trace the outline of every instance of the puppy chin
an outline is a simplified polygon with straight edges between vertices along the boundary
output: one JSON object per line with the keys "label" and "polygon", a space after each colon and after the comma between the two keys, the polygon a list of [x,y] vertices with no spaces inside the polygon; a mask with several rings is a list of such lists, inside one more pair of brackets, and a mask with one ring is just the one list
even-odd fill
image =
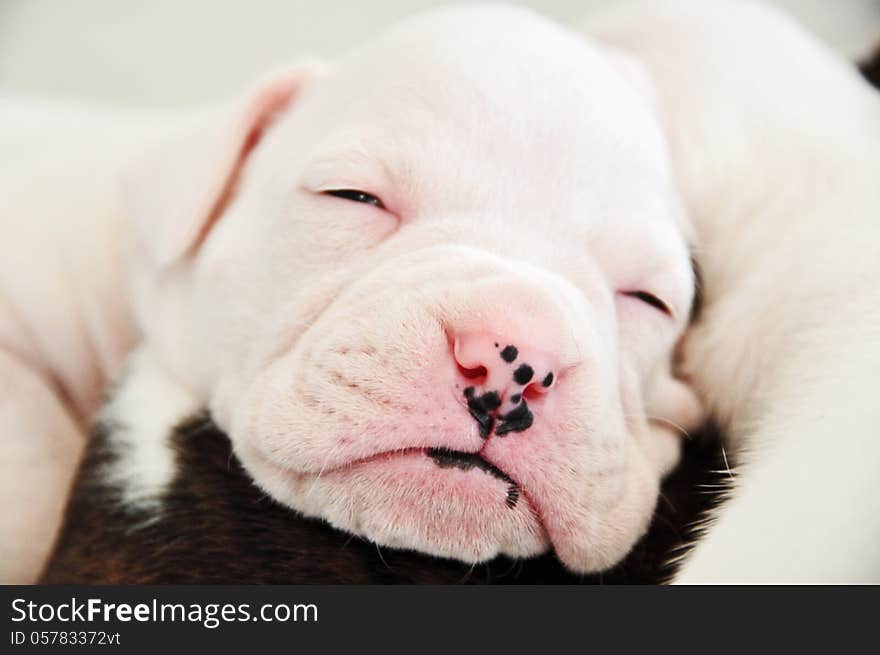
{"label": "puppy chin", "polygon": [[422,449],[380,455],[320,474],[299,474],[278,466],[254,448],[240,444],[235,451],[258,486],[277,500],[308,516],[325,520],[334,527],[349,532],[385,547],[414,550],[431,555],[474,563],[483,562],[499,555],[520,558],[535,556],[549,550],[550,540],[528,498],[518,492],[511,500],[511,482],[476,468],[441,467]]}
{"label": "puppy chin", "polygon": [[482,468],[439,465],[427,450],[419,448],[378,455],[321,473],[298,473],[277,464],[257,448],[240,442],[235,451],[257,485],[276,500],[310,517],[322,519],[334,527],[386,547],[418,551],[431,555],[475,564],[502,555],[514,558],[532,557],[553,549],[564,566],[577,573],[590,573],[608,569],[622,560],[648,528],[657,499],[660,475],[650,458],[638,457],[626,464],[616,483],[602,482],[603,492],[583,490],[595,498],[595,507],[565,503],[565,490],[556,490],[564,498],[555,502],[547,496],[547,489],[523,487],[499,471],[494,474]]}

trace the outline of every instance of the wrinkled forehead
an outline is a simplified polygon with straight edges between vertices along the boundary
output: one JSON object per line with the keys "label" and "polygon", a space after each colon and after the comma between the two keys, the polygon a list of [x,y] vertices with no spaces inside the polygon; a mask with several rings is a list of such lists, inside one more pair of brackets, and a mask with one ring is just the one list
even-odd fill
{"label": "wrinkled forehead", "polygon": [[[497,8],[493,11],[460,9],[435,12],[404,24],[346,57],[304,99],[301,113],[320,125],[310,154],[331,166],[334,159],[381,167],[399,187],[418,188],[419,197],[455,189],[455,199],[462,204],[479,201],[482,196],[508,199],[522,209],[532,203],[577,203],[581,209],[614,203],[617,208],[644,203],[652,204],[651,189],[663,194],[670,180],[661,132],[643,97],[619,74],[605,53],[562,28],[526,11]],[[642,194],[633,194],[633,184],[639,184]]]}

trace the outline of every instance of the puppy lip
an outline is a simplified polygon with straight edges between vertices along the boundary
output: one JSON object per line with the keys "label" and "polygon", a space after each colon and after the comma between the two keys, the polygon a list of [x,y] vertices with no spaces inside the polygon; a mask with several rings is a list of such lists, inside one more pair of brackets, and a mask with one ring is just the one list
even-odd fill
{"label": "puppy lip", "polygon": [[455,467],[464,470],[477,468],[509,484],[516,485],[515,481],[503,471],[482,457],[481,452],[472,452],[458,451],[446,448],[429,448],[424,452],[441,468]]}
{"label": "puppy lip", "polygon": [[456,468],[462,471],[467,472],[476,468],[498,481],[506,485],[506,492],[503,498],[506,506],[511,510],[516,509],[522,497],[526,500],[527,511],[543,526],[541,518],[532,507],[532,501],[516,481],[503,471],[482,456],[482,451],[462,451],[441,447],[430,447],[426,448],[413,448],[382,453],[349,463],[351,466],[374,462],[379,462],[383,459],[410,456],[414,454],[422,454],[427,458],[432,460],[434,465],[440,469],[447,469]]}
{"label": "puppy lip", "polygon": [[335,471],[345,470],[362,464],[379,461],[393,457],[421,453],[433,460],[441,468],[449,468],[453,467],[465,470],[477,468],[509,484],[519,486],[517,482],[504,471],[482,456],[482,451],[462,451],[440,446],[436,447],[409,447],[384,451],[353,459],[332,468],[326,469],[325,473]]}
{"label": "puppy lip", "polygon": [[354,459],[323,472],[343,471],[364,464],[374,463],[391,458],[416,454],[420,453],[433,460],[437,467],[443,469],[456,468],[466,471],[476,468],[508,485],[506,503],[512,510],[524,493],[520,484],[504,471],[482,456],[482,451],[461,451],[444,447],[410,447],[376,453],[368,456]]}

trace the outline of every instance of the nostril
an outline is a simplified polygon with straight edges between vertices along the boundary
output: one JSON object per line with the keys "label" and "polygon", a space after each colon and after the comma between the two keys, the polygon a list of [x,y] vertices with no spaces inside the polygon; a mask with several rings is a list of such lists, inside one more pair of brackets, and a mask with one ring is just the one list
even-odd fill
{"label": "nostril", "polygon": [[484,383],[488,377],[488,368],[483,364],[486,360],[481,349],[475,349],[473,345],[473,341],[469,339],[463,339],[457,336],[452,339],[451,347],[453,358],[462,377],[478,385]]}
{"label": "nostril", "polygon": [[541,377],[535,376],[535,378],[524,387],[522,394],[523,398],[530,402],[542,399],[555,385],[555,376],[553,372],[549,372]]}
{"label": "nostril", "polygon": [[529,384],[522,393],[522,397],[530,403],[544,396],[545,390],[540,389],[539,385],[533,384]]}
{"label": "nostril", "polygon": [[459,363],[457,363],[457,367],[460,373],[464,378],[478,382],[485,381],[488,375],[488,371],[485,366],[481,365],[473,368],[466,367]]}

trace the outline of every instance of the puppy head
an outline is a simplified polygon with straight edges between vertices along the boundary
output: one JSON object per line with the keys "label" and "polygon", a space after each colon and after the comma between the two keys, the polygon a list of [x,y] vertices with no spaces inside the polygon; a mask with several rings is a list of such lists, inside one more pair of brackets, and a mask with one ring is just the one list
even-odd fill
{"label": "puppy head", "polygon": [[476,562],[500,553],[525,557],[551,548],[575,571],[601,570],[621,559],[649,524],[661,475],[677,460],[678,440],[661,422],[689,424],[695,412],[691,393],[668,374],[671,351],[685,327],[694,290],[680,207],[670,175],[663,138],[646,104],[606,54],[526,11],[497,8],[451,8],[412,19],[324,71],[304,66],[272,76],[234,105],[187,128],[131,170],[128,191],[137,240],[136,310],[147,339],[168,369],[203,397],[257,484],[289,506],[380,543]]}

